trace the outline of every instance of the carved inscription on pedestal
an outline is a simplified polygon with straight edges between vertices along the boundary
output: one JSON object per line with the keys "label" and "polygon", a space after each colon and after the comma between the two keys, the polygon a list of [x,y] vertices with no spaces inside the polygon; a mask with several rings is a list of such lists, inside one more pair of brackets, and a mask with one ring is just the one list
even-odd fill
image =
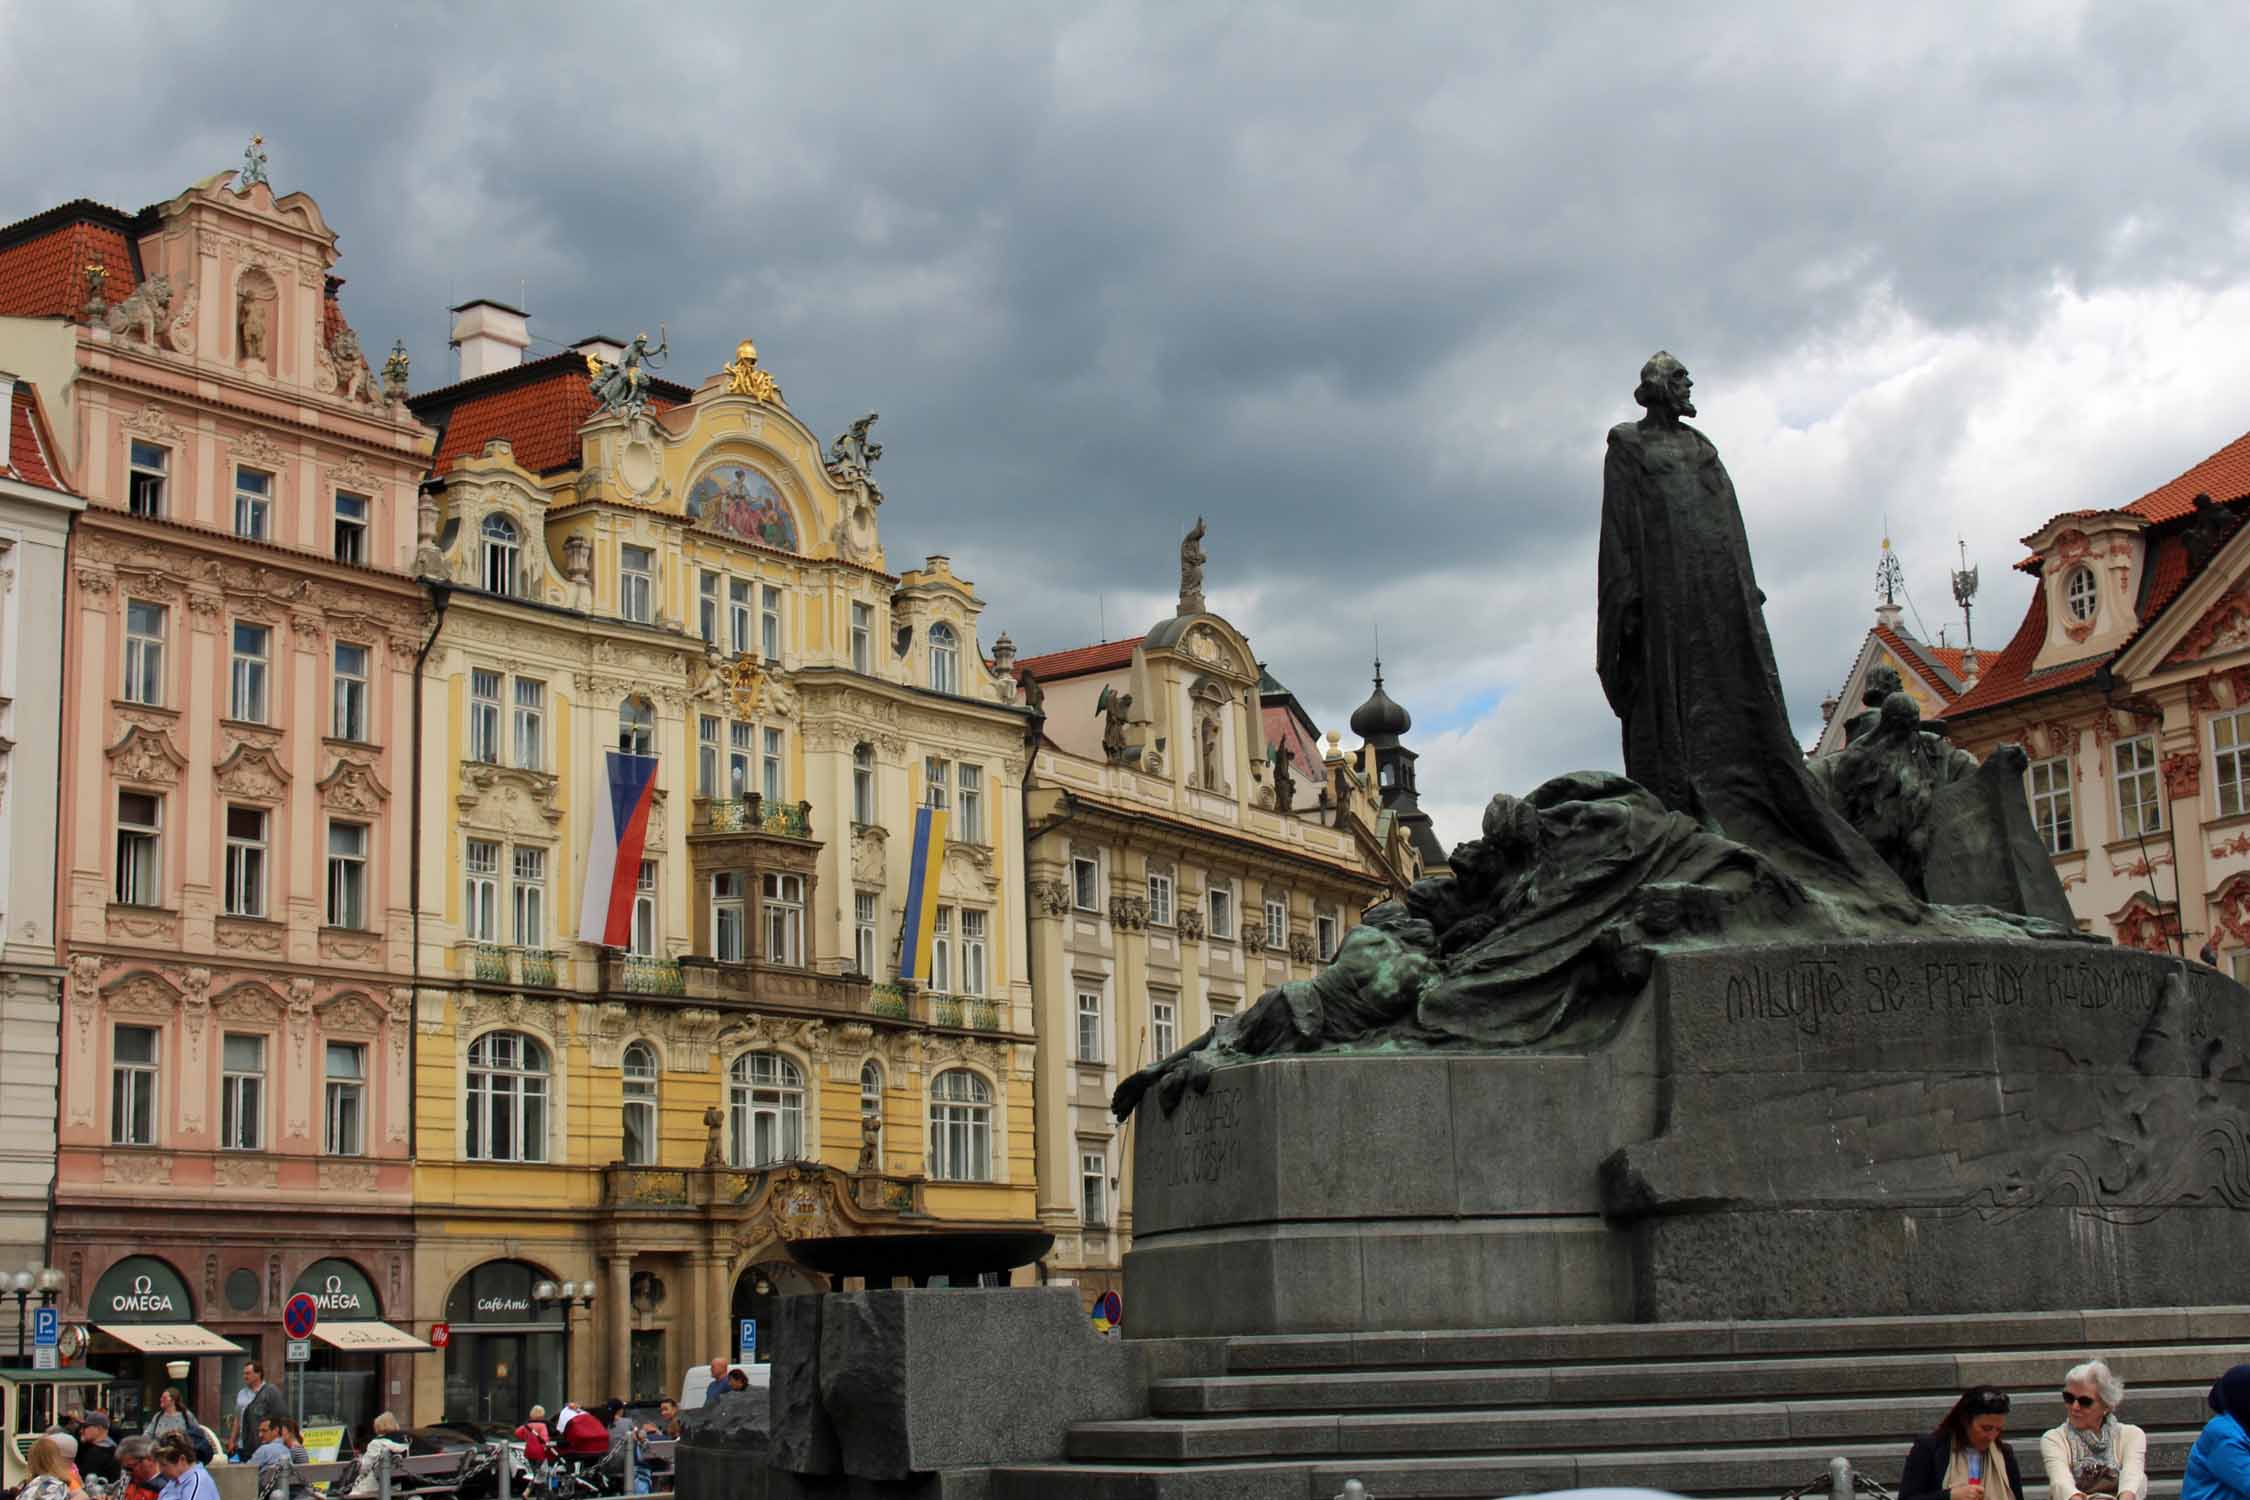
{"label": "carved inscription on pedestal", "polygon": [[2021,959],[1954,958],[1876,963],[1821,959],[1774,965],[1748,964],[1725,976],[1724,1019],[1734,1026],[1788,1026],[1810,1037],[1854,1020],[1951,1016],[1990,1011],[2115,1011],[2136,1025],[2149,1014],[2158,996],[2157,971],[2034,953]]}
{"label": "carved inscription on pedestal", "polygon": [[1215,1083],[1206,1093],[1186,1096],[1171,1124],[1170,1139],[1151,1143],[1149,1180],[1166,1187],[1221,1187],[1237,1174],[1242,1163],[1243,1088]]}

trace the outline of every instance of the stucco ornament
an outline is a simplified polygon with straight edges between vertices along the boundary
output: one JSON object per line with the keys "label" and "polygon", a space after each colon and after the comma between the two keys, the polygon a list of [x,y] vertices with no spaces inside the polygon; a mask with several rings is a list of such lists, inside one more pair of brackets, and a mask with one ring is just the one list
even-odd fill
{"label": "stucco ornament", "polygon": [[606,363],[590,352],[585,356],[589,374],[589,391],[606,412],[631,419],[641,416],[647,404],[649,370],[660,367],[668,355],[668,337],[665,326],[660,323],[659,341],[652,349],[644,331],[636,335],[616,362]]}
{"label": "stucco ornament", "polygon": [[145,281],[122,301],[107,309],[106,325],[113,336],[136,334],[152,349],[158,347],[160,330],[166,322],[175,294],[168,276],[158,275]]}
{"label": "stucco ornament", "polygon": [[722,368],[727,378],[726,394],[745,396],[764,402],[777,403],[780,399],[779,385],[770,373],[758,368],[758,352],[753,341],[745,339],[738,344],[734,360]]}
{"label": "stucco ornament", "polygon": [[394,401],[404,400],[408,394],[410,378],[410,360],[402,338],[394,342],[394,346],[386,360],[382,373],[385,396]]}

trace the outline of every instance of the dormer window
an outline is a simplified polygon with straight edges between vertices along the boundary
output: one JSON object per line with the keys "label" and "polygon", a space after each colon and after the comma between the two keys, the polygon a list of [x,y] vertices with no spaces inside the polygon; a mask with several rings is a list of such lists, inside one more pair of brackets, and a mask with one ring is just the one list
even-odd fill
{"label": "dormer window", "polygon": [[486,516],[481,525],[483,579],[485,591],[496,595],[513,596],[517,593],[519,543],[517,529],[506,517],[495,514]]}
{"label": "dormer window", "polygon": [[2091,568],[2081,565],[2074,568],[2066,577],[2064,587],[2066,608],[2071,619],[2078,622],[2090,621],[2098,609],[2098,583]]}
{"label": "dormer window", "polygon": [[945,694],[959,694],[960,650],[956,633],[949,625],[941,622],[933,625],[929,631],[929,652],[930,686],[933,691]]}

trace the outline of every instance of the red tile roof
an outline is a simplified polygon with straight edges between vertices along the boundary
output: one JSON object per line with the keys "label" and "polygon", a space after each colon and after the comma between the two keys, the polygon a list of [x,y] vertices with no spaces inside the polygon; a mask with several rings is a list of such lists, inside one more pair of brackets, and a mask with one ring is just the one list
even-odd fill
{"label": "red tile roof", "polygon": [[[572,350],[413,397],[411,404],[416,416],[443,429],[431,469],[443,475],[461,458],[477,456],[493,438],[510,441],[517,464],[536,474],[577,466],[583,454],[577,431],[594,413],[597,404],[589,388],[584,356]],[[661,413],[689,399],[690,391],[666,382],[651,381],[650,411]]]}
{"label": "red tile roof", "polygon": [[0,229],[0,316],[81,317],[88,295],[84,268],[97,261],[108,270],[103,296],[114,306],[137,287],[136,262],[130,238],[121,226],[129,222],[128,215],[81,199]]}
{"label": "red tile roof", "polygon": [[1941,665],[1958,677],[1965,674],[1965,649],[1943,646],[1933,646],[1923,643],[1920,648],[1925,655],[1936,658]]}
{"label": "red tile roof", "polygon": [[1301,778],[1323,774],[1324,761],[1316,744],[1307,736],[1304,726],[1286,706],[1270,705],[1262,707],[1262,721],[1265,739],[1269,745],[1280,744],[1294,765],[1293,773]]}
{"label": "red tile roof", "polygon": [[1959,694],[1962,672],[1959,649],[1931,646],[1899,631],[1879,624],[1872,629],[1875,636],[1894,658],[1909,667],[1943,702]]}
{"label": "red tile roof", "polygon": [[1018,660],[1015,667],[1020,677],[1027,673],[1043,683],[1120,667],[1130,663],[1134,650],[1141,645],[1146,636],[1076,648]]}
{"label": "red tile roof", "polygon": [[0,452],[0,474],[22,483],[68,493],[74,493],[58,475],[53,456],[56,448],[34,385],[19,380],[14,386],[6,433],[6,449]]}
{"label": "red tile roof", "polygon": [[1975,686],[1950,706],[1949,717],[1956,718],[2089,681],[2099,668],[2125,650],[2172,604],[2190,580],[2190,568],[2185,536],[2176,533],[2154,539],[2143,583],[2136,629],[2114,650],[2033,674],[2031,667],[2049,635],[2045,589],[2036,590],[2023,624],[2010,644],[1986,663],[1984,674]]}

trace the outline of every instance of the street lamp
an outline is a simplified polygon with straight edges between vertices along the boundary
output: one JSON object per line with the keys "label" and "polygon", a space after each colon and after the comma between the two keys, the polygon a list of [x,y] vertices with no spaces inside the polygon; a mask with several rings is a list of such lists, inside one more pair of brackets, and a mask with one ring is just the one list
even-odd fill
{"label": "street lamp", "polygon": [[18,1345],[19,1359],[27,1345],[27,1305],[35,1294],[43,1307],[52,1305],[65,1279],[64,1272],[52,1267],[31,1267],[1,1277],[0,1295],[12,1295],[18,1303]]}
{"label": "street lamp", "polygon": [[596,1300],[597,1286],[593,1280],[580,1281],[567,1279],[560,1281],[541,1279],[532,1287],[532,1301],[536,1307],[560,1303],[565,1313],[563,1329],[563,1371],[567,1389],[571,1339],[570,1314],[575,1308],[583,1307],[590,1310]]}

